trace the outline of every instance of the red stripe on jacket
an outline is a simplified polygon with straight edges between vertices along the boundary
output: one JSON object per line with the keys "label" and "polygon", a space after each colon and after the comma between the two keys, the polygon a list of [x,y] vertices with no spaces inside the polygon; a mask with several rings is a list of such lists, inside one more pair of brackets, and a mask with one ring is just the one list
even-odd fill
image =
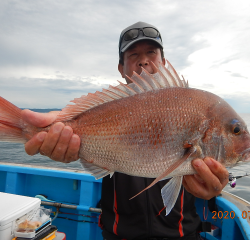
{"label": "red stripe on jacket", "polygon": [[179,229],[180,237],[183,237],[184,235],[183,230],[182,221],[184,217],[183,214],[183,210],[184,196],[184,189],[182,190],[181,199],[181,207],[180,214],[181,216],[179,222],[178,221]]}
{"label": "red stripe on jacket", "polygon": [[117,211],[117,204],[116,191],[114,191],[114,205],[115,219],[113,227],[113,230],[114,234],[118,235],[117,232],[117,228],[119,219],[119,215]]}

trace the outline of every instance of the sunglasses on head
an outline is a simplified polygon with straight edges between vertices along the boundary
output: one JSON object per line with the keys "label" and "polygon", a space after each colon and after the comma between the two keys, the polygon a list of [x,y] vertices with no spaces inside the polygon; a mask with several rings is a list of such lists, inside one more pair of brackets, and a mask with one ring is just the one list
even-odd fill
{"label": "sunglasses on head", "polygon": [[151,27],[144,27],[146,28],[141,28],[128,30],[128,31],[124,33],[123,38],[125,41],[129,41],[134,39],[138,37],[140,32],[141,30],[143,34],[143,35],[147,37],[153,38],[157,38],[160,35],[158,31],[155,29]]}

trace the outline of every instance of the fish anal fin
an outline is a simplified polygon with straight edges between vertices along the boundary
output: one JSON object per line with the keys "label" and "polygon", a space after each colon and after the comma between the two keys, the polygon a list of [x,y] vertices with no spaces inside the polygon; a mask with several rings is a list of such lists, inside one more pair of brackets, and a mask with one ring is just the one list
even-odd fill
{"label": "fish anal fin", "polygon": [[173,164],[164,172],[159,176],[147,187],[137,194],[131,198],[130,199],[130,200],[134,198],[146,190],[150,188],[154,185],[161,180],[165,179],[167,176],[169,174],[180,166],[183,162],[187,160],[195,154],[197,150],[196,151],[196,147],[191,147],[191,148],[187,150],[186,154],[180,159],[178,160]]}
{"label": "fish anal fin", "polygon": [[115,172],[111,172],[110,174],[110,178],[112,178],[112,177],[114,173]]}
{"label": "fish anal fin", "polygon": [[91,173],[91,175],[95,177],[96,181],[97,180],[106,176],[110,174],[110,176],[112,176],[114,172],[111,171],[107,169],[99,167],[99,166],[94,165],[94,164],[81,159],[81,161],[80,161],[84,170],[90,173]]}

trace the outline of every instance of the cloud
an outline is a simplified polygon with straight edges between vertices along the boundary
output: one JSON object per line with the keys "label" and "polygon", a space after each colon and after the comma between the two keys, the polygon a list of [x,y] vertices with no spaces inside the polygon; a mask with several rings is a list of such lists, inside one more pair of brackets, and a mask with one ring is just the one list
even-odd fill
{"label": "cloud", "polygon": [[[16,65],[24,66],[28,64],[35,66],[39,65],[48,66],[62,67],[63,65],[67,68],[74,69],[84,66],[89,72],[88,66],[91,65],[92,71],[95,63],[98,67],[96,70],[102,73],[111,68],[109,63],[117,65],[118,41],[121,30],[129,25],[141,20],[150,22],[160,27],[165,45],[166,56],[172,59],[173,63],[178,67],[188,65],[187,56],[194,51],[203,47],[207,44],[205,39],[195,39],[195,35],[200,28],[201,23],[197,24],[197,15],[193,18],[187,18],[183,22],[183,16],[177,12],[182,11],[182,5],[176,5],[172,6],[171,2],[167,0],[166,5],[159,4],[155,6],[151,1],[145,1],[143,5],[139,2],[127,1],[126,4],[122,1],[86,1],[82,2],[74,1],[61,1],[60,3],[48,1],[38,1],[34,2],[24,2],[17,4],[5,4],[5,9],[2,3],[3,10],[6,10],[5,19],[5,25],[1,35],[0,50],[2,54],[1,62],[1,66]],[[155,21],[155,15],[154,11],[147,12],[150,9],[160,12],[161,18]],[[121,18],[124,15],[128,15],[131,19]],[[183,56],[178,60],[183,62],[181,63],[177,61],[176,56]],[[185,3],[185,7],[191,10],[191,7]],[[121,22],[117,25],[117,19]],[[182,30],[189,28],[189,31]],[[105,59],[109,59],[108,63]]]}
{"label": "cloud", "polygon": [[233,54],[230,56],[224,56],[223,58],[216,61],[214,63],[210,68],[212,69],[213,68],[217,68],[224,64],[227,64],[240,58],[240,53],[236,53],[238,54]]}
{"label": "cloud", "polygon": [[230,74],[232,77],[243,78],[248,79],[248,77],[243,76],[239,73],[232,73]]}
{"label": "cloud", "polygon": [[[143,21],[156,25],[161,32],[163,40],[165,55],[178,72],[184,72],[184,77],[190,79],[194,85],[210,90],[220,89],[220,94],[228,90],[233,95],[233,88],[229,89],[218,85],[220,80],[225,85],[229,82],[233,82],[236,78],[245,81],[250,74],[250,50],[247,46],[250,38],[249,26],[250,18],[249,12],[250,2],[246,0],[241,0],[237,2],[222,0],[218,2],[214,0],[203,2],[197,0],[183,1],[157,1],[146,0],[142,3],[138,1],[104,0],[88,0],[84,1],[70,0],[55,1],[43,0],[35,1],[0,1],[1,26],[0,31],[0,95],[9,98],[22,107],[49,107],[62,107],[71,99],[79,94],[97,90],[109,83],[113,84],[116,79],[122,80],[117,70],[118,56],[118,42],[121,30],[138,21]],[[244,82],[243,91],[248,91],[249,86]],[[210,82],[207,78],[215,80]]]}
{"label": "cloud", "polygon": [[62,108],[66,106],[69,102],[75,98],[92,93],[103,88],[108,88],[107,84],[96,84],[94,79],[76,79],[72,80],[64,79],[44,79],[38,78],[36,79],[23,77],[18,79],[14,78],[5,79],[0,81],[1,86],[0,95],[19,107],[24,108]]}

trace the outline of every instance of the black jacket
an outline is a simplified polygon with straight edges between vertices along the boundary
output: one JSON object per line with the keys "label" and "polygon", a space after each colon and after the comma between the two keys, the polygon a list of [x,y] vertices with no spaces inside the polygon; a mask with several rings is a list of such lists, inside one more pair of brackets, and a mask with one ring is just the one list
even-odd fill
{"label": "black jacket", "polygon": [[120,173],[115,173],[112,178],[108,176],[103,179],[102,190],[102,201],[101,199],[102,210],[101,221],[103,225],[103,236],[107,239],[114,239],[117,237],[121,239],[143,239],[151,237],[181,237],[187,235],[196,231],[200,224],[200,219],[196,211],[195,204],[195,197],[186,191],[182,187],[176,203],[173,209],[168,216],[165,216],[165,211],[161,195],[161,188],[165,185],[168,180],[163,180],[133,199],[128,200],[149,185],[154,179],[150,178],[133,177]]}

